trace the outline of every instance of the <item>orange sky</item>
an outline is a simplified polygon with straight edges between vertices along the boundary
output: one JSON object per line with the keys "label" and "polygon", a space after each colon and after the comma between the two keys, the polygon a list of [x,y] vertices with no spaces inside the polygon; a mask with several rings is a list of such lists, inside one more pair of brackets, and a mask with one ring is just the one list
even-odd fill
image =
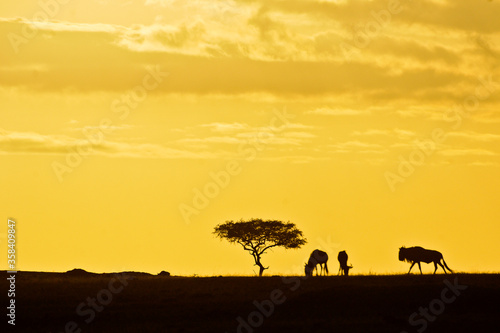
{"label": "orange sky", "polygon": [[[64,271],[77,267],[92,271],[138,270],[156,273],[164,269],[178,275],[255,274],[252,258],[239,247],[217,239],[211,233],[217,223],[254,217],[295,222],[309,242],[300,250],[275,249],[262,258],[268,274],[300,274],[311,251],[319,247],[330,254],[330,272],[338,270],[337,253],[345,249],[356,273],[406,273],[408,264],[397,261],[398,247],[418,245],[441,251],[449,266],[456,271],[499,271],[500,107],[500,5],[499,1],[433,0],[415,1],[309,0],[276,1],[272,0],[165,0],[23,1],[0,3],[0,61],[0,207],[6,225],[9,216],[17,220],[18,270]],[[0,232],[0,240],[5,244],[7,232]]]}

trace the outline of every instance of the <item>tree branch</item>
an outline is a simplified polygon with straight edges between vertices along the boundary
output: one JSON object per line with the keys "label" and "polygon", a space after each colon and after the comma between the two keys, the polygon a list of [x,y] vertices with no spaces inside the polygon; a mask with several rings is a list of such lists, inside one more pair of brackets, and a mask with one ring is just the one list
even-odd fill
{"label": "tree branch", "polygon": [[265,254],[263,253],[268,249],[274,247],[282,245],[277,243],[276,244],[270,245],[266,247],[259,252],[259,255]]}
{"label": "tree branch", "polygon": [[255,251],[251,248],[248,248],[243,242],[237,241],[238,244],[242,245],[243,248],[248,251],[253,251],[251,252]]}

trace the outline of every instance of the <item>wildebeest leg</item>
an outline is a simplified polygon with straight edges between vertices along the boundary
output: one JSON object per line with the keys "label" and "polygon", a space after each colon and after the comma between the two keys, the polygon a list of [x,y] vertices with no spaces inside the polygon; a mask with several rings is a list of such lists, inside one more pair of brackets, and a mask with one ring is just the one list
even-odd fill
{"label": "wildebeest leg", "polygon": [[437,270],[437,264],[438,263],[434,262],[435,270],[433,274],[435,274]]}
{"label": "wildebeest leg", "polygon": [[[439,262],[437,262],[443,269],[445,273],[446,275],[447,273],[445,267]],[[436,269],[437,271],[437,266]]]}
{"label": "wildebeest leg", "polygon": [[408,270],[408,274],[410,274],[412,268],[415,264],[415,263],[414,261],[410,267],[409,272]]}
{"label": "wildebeest leg", "polygon": [[418,263],[419,269],[421,273],[422,276],[423,274],[421,269],[421,265],[419,261]]}

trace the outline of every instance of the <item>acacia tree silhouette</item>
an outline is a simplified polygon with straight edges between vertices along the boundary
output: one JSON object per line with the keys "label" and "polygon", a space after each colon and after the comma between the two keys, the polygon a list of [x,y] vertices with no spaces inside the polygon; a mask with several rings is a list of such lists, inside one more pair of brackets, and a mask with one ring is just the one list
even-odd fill
{"label": "acacia tree silhouette", "polygon": [[299,248],[308,242],[303,236],[303,233],[296,227],[294,223],[275,220],[251,219],[247,221],[241,220],[236,222],[230,221],[217,225],[213,233],[220,239],[226,239],[231,243],[238,243],[253,256],[256,265],[260,267],[259,276],[262,276],[263,272],[270,267],[264,267],[261,262],[261,257],[269,248],[281,246],[286,249]]}

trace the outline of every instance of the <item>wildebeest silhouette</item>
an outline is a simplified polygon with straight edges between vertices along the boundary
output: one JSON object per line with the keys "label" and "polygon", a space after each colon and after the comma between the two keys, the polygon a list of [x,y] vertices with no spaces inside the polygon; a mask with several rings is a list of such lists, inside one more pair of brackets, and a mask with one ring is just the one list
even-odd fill
{"label": "wildebeest silhouette", "polygon": [[[437,251],[433,250],[428,250],[418,246],[409,248],[401,247],[399,250],[399,261],[405,261],[411,263],[408,273],[409,274],[413,266],[417,263],[419,267],[421,274],[423,274],[421,268],[420,262],[430,263],[433,262],[435,267],[434,274],[436,273],[437,269],[437,265],[440,265],[443,269],[446,274],[446,268],[451,272],[453,272],[447,265],[441,253]],[[441,259],[444,262],[441,265]]]}
{"label": "wildebeest silhouette", "polygon": [[349,273],[349,270],[354,267],[351,265],[347,265],[348,256],[346,252],[347,251],[340,251],[338,255],[338,260],[340,265],[338,275],[346,275],[346,277]]}
{"label": "wildebeest silhouette", "polygon": [[305,275],[308,276],[312,276],[313,274],[314,269],[316,269],[316,275],[318,275],[318,270],[316,266],[319,264],[321,269],[321,273],[323,273],[323,266],[324,264],[324,269],[326,273],[327,276],[328,272],[328,268],[327,266],[328,256],[326,252],[317,249],[312,252],[308,261],[309,262],[305,264]]}

